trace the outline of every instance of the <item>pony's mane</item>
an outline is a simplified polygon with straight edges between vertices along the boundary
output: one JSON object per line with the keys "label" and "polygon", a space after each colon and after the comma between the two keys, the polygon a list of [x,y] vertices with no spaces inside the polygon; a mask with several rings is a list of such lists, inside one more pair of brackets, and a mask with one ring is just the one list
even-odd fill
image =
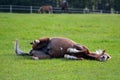
{"label": "pony's mane", "polygon": [[96,50],[95,54],[102,54],[103,51],[100,49],[98,50]]}

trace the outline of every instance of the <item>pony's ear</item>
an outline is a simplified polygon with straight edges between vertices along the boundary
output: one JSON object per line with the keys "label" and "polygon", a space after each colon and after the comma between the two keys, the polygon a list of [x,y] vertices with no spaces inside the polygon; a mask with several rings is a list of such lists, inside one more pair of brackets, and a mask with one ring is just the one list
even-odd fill
{"label": "pony's ear", "polygon": [[33,43],[34,42],[30,42],[31,46]]}
{"label": "pony's ear", "polygon": [[107,51],[105,50],[103,50],[102,53],[103,54]]}

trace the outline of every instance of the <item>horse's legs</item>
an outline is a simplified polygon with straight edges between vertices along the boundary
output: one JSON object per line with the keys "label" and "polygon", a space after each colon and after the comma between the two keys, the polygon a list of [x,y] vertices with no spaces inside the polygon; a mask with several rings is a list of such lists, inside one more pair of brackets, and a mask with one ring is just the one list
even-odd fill
{"label": "horse's legs", "polygon": [[52,14],[53,12],[52,8],[51,10],[50,8],[48,11],[49,14]]}
{"label": "horse's legs", "polygon": [[85,47],[77,44],[67,49],[67,54],[70,54],[68,55],[63,56],[68,59],[82,60],[86,57],[90,57],[88,56],[89,52],[88,49]]}
{"label": "horse's legs", "polygon": [[85,53],[86,55],[89,54],[89,50],[84,46],[82,46],[77,44],[72,47],[67,49],[68,52],[71,53],[77,53],[75,54],[80,53]]}
{"label": "horse's legs", "polygon": [[44,59],[49,59],[50,57],[50,55],[48,55],[42,51],[32,50],[30,52],[31,58],[35,60]]}
{"label": "horse's legs", "polygon": [[83,60],[85,58],[73,56],[73,55],[66,54],[65,53],[64,58],[68,59],[77,60]]}

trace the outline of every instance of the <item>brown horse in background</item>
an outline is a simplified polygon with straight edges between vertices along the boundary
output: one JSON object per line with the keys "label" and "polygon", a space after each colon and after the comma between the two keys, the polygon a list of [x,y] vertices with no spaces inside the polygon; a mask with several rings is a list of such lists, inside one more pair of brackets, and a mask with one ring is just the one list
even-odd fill
{"label": "brown horse in background", "polygon": [[47,38],[42,38],[35,40],[32,42],[31,41],[32,47],[32,51],[31,49],[29,53],[26,53],[20,50],[18,44],[18,43],[16,40],[15,47],[15,51],[17,55],[28,55],[32,57],[32,58],[36,60],[41,59],[57,58],[65,57],[63,58],[69,59],[80,60],[85,59],[89,59],[101,61],[105,61],[111,58],[110,57],[107,53],[106,54],[104,49],[103,51],[101,50],[94,52],[90,52],[89,49],[84,46],[80,45],[73,41],[67,38],[60,38],[62,37],[55,38],[51,38],[45,37]]}
{"label": "brown horse in background", "polygon": [[38,11],[38,13],[53,13],[53,7],[49,5],[45,5],[47,6],[41,6]]}

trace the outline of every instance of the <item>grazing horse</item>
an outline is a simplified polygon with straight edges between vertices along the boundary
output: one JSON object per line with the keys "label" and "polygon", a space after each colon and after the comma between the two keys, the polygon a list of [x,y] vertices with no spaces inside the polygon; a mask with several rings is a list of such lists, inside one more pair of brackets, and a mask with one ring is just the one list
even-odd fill
{"label": "grazing horse", "polygon": [[15,46],[15,51],[17,55],[28,55],[32,57],[32,59],[36,60],[41,59],[57,58],[61,58],[63,57],[67,59],[80,60],[85,59],[89,59],[101,61],[106,61],[110,59],[111,58],[107,53],[106,54],[104,49],[103,51],[101,50],[94,52],[90,52],[87,47],[80,45],[73,41],[67,38],[58,37],[56,38],[52,38],[44,37],[46,38],[42,38],[32,41],[34,42],[29,43],[32,45],[32,51],[31,49],[29,53],[26,53],[20,50],[18,45],[18,41],[16,41]]}
{"label": "grazing horse", "polygon": [[52,13],[53,11],[53,7],[48,5],[44,6],[41,6],[38,11],[38,13]]}

